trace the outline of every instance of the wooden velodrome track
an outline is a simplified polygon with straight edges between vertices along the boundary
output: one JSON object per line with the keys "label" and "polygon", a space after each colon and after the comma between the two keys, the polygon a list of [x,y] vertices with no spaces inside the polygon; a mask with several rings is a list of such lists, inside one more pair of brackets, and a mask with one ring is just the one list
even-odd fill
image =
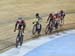
{"label": "wooden velodrome track", "polygon": [[15,45],[15,41],[17,33],[16,31],[14,34],[13,29],[14,31],[14,26],[15,22],[17,19],[17,17],[22,16],[24,17],[27,25],[26,28],[24,40],[27,40],[32,38],[32,36],[31,32],[33,24],[32,23],[35,19],[35,13],[37,12],[41,13],[39,14],[43,17],[42,26],[43,24],[43,29],[41,30],[43,30],[41,34],[44,35],[45,28],[46,24],[46,20],[48,16],[47,16],[49,13],[50,12],[60,11],[58,10],[62,9],[67,13],[68,13],[65,18],[65,23],[63,27],[62,26],[61,30],[68,29],[74,29],[75,27],[75,16],[74,11],[75,13],[75,6],[74,8],[75,4],[75,1],[73,0],[59,0],[61,1],[55,0],[0,0],[0,52],[3,52],[10,48],[14,47]]}

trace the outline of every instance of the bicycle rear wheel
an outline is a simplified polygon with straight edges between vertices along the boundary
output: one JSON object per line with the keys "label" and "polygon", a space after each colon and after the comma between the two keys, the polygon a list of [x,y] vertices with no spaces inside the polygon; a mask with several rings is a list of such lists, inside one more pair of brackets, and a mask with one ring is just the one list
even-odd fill
{"label": "bicycle rear wheel", "polygon": [[19,43],[19,37],[17,35],[16,42],[16,49],[18,47]]}
{"label": "bicycle rear wheel", "polygon": [[32,34],[34,35],[36,31],[35,24],[32,29]]}

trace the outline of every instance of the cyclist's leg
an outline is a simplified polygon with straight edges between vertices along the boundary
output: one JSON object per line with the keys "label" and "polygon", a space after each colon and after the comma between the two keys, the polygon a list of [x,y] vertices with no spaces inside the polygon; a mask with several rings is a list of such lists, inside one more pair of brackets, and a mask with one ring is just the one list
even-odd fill
{"label": "cyclist's leg", "polygon": [[58,23],[56,21],[55,28],[56,29],[58,29]]}
{"label": "cyclist's leg", "polygon": [[60,21],[60,25],[61,27],[64,23],[64,19],[62,17]]}
{"label": "cyclist's leg", "polygon": [[59,26],[58,28],[59,24],[58,21],[55,25],[55,29],[58,34],[58,32]]}
{"label": "cyclist's leg", "polygon": [[54,23],[52,20],[50,27],[50,33],[53,31]]}
{"label": "cyclist's leg", "polygon": [[64,23],[64,16],[63,18],[63,25]]}
{"label": "cyclist's leg", "polygon": [[38,29],[38,33],[37,31],[38,35],[40,35],[41,29]]}
{"label": "cyclist's leg", "polygon": [[47,27],[46,25],[45,34],[47,34]]}
{"label": "cyclist's leg", "polygon": [[17,48],[20,42],[20,34],[21,26],[18,26],[18,34],[16,40],[16,46]]}
{"label": "cyclist's leg", "polygon": [[48,34],[49,30],[49,26],[47,25],[46,27],[45,34]]}
{"label": "cyclist's leg", "polygon": [[22,45],[23,41],[23,30],[21,28],[19,35],[19,39],[20,47]]}
{"label": "cyclist's leg", "polygon": [[49,33],[52,33],[53,29],[52,25],[49,30]]}

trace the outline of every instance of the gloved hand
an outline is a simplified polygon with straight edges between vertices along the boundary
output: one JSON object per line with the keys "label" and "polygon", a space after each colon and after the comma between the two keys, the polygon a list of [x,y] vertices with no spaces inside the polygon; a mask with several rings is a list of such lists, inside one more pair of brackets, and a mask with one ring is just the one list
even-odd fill
{"label": "gloved hand", "polygon": [[14,29],[14,32],[16,32],[16,29]]}

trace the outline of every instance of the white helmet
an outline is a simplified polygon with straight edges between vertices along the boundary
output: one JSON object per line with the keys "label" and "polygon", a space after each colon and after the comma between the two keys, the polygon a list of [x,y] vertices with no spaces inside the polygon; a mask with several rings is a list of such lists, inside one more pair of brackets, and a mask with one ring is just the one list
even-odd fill
{"label": "white helmet", "polygon": [[20,20],[22,20],[22,17],[17,18]]}

